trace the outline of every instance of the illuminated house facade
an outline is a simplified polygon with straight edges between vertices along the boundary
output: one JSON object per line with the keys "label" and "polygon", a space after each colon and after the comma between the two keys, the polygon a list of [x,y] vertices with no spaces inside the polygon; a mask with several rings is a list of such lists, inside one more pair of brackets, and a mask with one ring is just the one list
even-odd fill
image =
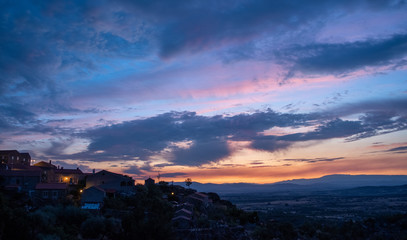
{"label": "illuminated house facade", "polygon": [[59,168],[54,170],[55,176],[57,182],[65,183],[71,185],[76,185],[84,181],[85,176],[84,174],[79,168],[75,169],[69,169]]}
{"label": "illuminated house facade", "polygon": [[51,161],[47,162],[42,161],[33,165],[40,168],[43,170],[42,181],[42,182],[55,183],[65,183],[71,185],[76,185],[84,181],[85,175],[79,168],[75,169],[64,169],[62,166],[61,168],[54,165],[53,165]]}

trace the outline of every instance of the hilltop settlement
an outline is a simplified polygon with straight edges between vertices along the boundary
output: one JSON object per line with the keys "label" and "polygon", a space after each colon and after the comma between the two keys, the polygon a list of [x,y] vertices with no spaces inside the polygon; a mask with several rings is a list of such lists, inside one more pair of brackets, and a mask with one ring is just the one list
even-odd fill
{"label": "hilltop settlement", "polygon": [[257,213],[253,212],[248,213],[241,210],[228,201],[222,199],[215,193],[204,193],[188,188],[162,181],[156,184],[153,178],[146,179],[144,185],[138,184],[129,176],[103,170],[98,172],[84,173],[79,168],[69,169],[53,165],[51,160],[47,162],[42,161],[31,165],[31,158],[29,153],[21,153],[16,150],[0,151],[0,209],[2,217],[0,221],[0,239],[32,239],[32,235],[37,239],[172,239],[250,239],[249,232],[242,225],[257,223],[258,219]]}

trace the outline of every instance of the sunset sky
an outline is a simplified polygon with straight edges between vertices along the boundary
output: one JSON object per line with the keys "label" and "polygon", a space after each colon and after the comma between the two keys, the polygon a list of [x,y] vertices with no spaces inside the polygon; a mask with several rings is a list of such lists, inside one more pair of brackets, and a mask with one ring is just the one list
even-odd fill
{"label": "sunset sky", "polygon": [[104,169],[130,175],[140,182],[147,177],[161,175],[161,180],[182,181],[189,176],[194,181],[215,183],[236,182],[267,183],[296,178],[311,178],[331,174],[407,174],[407,3],[403,1],[325,1],[278,0],[240,1],[233,0],[115,1],[14,1],[0,0],[0,149],[29,152],[36,162],[52,160],[54,164],[68,168],[79,168],[85,172]]}

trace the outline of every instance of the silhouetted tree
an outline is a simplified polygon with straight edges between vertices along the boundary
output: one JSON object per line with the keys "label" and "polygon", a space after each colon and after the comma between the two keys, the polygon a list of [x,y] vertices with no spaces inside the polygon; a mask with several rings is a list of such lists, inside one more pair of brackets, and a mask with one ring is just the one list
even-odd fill
{"label": "silhouetted tree", "polygon": [[190,178],[186,178],[188,179],[185,179],[186,186],[189,187],[190,187],[190,186],[192,183],[192,179]]}

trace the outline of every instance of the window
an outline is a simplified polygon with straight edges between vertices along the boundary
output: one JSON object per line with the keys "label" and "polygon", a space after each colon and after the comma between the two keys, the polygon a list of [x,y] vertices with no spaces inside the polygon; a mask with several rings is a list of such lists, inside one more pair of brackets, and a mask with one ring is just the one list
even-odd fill
{"label": "window", "polygon": [[42,193],[42,197],[45,199],[48,198],[48,191],[43,191]]}
{"label": "window", "polygon": [[57,199],[58,197],[58,192],[57,191],[53,191],[52,193],[52,197],[53,199]]}

